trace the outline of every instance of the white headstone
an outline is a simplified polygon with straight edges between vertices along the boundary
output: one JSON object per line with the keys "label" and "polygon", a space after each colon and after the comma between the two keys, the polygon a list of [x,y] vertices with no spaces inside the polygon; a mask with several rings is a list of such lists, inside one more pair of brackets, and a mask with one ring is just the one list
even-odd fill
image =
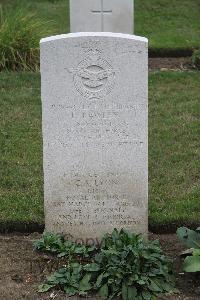
{"label": "white headstone", "polygon": [[147,102],[148,62],[148,46],[147,39],[131,35],[102,33],[77,33],[46,38],[41,40],[41,61],[43,125],[44,185],[45,209],[45,222],[46,230],[52,232],[63,232],[78,242],[91,243],[97,243],[105,232],[109,232],[116,228],[126,228],[137,233],[146,233],[148,226],[148,122]]}
{"label": "white headstone", "polygon": [[71,32],[109,32],[124,33],[133,34],[133,0],[70,0],[70,14]]}

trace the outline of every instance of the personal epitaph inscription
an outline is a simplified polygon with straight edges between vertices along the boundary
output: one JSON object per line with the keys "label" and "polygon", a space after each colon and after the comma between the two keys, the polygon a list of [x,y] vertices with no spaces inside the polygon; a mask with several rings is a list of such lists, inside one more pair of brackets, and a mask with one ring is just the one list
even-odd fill
{"label": "personal epitaph inscription", "polygon": [[128,33],[133,34],[133,0],[70,0],[70,14],[71,32],[111,32]]}
{"label": "personal epitaph inscription", "polygon": [[78,242],[87,243],[98,243],[103,234],[111,231],[115,228],[126,228],[137,233],[147,232],[148,223],[147,212],[148,208],[147,197],[148,186],[147,157],[148,142],[147,113],[147,40],[141,37],[119,34],[97,33],[78,33],[46,38],[41,41],[41,64],[43,123],[45,222],[46,231],[55,232],[61,232]]}

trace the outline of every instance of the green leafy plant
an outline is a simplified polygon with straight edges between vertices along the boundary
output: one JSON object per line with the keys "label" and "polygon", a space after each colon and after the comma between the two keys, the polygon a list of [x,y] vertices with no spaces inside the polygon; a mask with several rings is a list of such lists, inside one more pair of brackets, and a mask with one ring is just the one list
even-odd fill
{"label": "green leafy plant", "polygon": [[33,14],[28,12],[28,10],[16,5],[14,9],[10,9],[6,11],[1,9],[0,20],[0,70],[14,70],[12,71],[21,70],[29,70],[33,71],[38,70],[39,66],[39,42],[40,38],[44,36],[44,30],[46,22],[44,22],[39,19]]}
{"label": "green leafy plant", "polygon": [[[118,231],[116,229],[110,234],[106,234],[102,240],[101,247],[95,250],[95,254],[91,251],[90,261],[80,260],[77,263],[76,251],[73,252],[73,255],[69,256],[65,266],[46,279],[46,282],[38,288],[40,292],[45,292],[54,287],[58,287],[65,291],[69,296],[75,294],[84,296],[91,292],[97,292],[102,299],[112,299],[115,297],[120,297],[124,300],[151,300],[156,299],[157,295],[164,293],[168,293],[174,291],[174,278],[172,274],[171,264],[170,260],[166,257],[161,249],[158,241],[149,241],[140,235],[132,234],[124,230]],[[52,249],[54,253],[58,251],[56,246],[63,242],[62,238],[50,236],[47,238],[49,246],[49,240],[52,240]],[[41,241],[36,243],[36,249],[40,249],[47,250],[46,246],[41,246]],[[76,244],[75,248],[81,246]]]}
{"label": "green leafy plant", "polygon": [[50,288],[58,286],[63,287],[63,289],[68,295],[69,296],[76,295],[74,294],[84,295],[87,291],[91,289],[91,284],[89,283],[91,276],[88,275],[90,274],[84,274],[84,270],[82,265],[79,263],[72,263],[67,266],[69,267],[64,267],[60,269],[52,275],[48,277],[47,283],[40,286],[39,288],[39,292],[45,292],[49,290]]}
{"label": "green leafy plant", "polygon": [[86,245],[77,244],[73,241],[65,240],[63,235],[56,234],[52,234],[47,232],[44,232],[42,239],[39,240],[34,243],[34,249],[39,251],[48,252],[52,253],[57,254],[58,257],[62,257],[66,256],[69,259],[79,256],[81,256],[84,258],[86,258],[90,256],[96,251],[96,248],[93,244],[92,246]]}
{"label": "green leafy plant", "polygon": [[191,230],[185,227],[182,227],[177,230],[177,234],[182,243],[186,246],[190,248],[182,253],[182,254],[186,256],[185,261],[184,259],[183,270],[186,272],[192,272],[190,273],[196,272],[200,272],[200,228],[197,228],[197,230]]}
{"label": "green leafy plant", "polygon": [[195,68],[200,69],[200,48],[198,49],[197,49],[193,52],[192,59],[192,63]]}

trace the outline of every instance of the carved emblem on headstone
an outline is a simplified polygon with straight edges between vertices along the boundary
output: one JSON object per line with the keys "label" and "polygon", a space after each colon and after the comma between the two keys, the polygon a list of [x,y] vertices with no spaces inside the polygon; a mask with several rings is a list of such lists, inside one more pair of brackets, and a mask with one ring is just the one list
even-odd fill
{"label": "carved emblem on headstone", "polygon": [[73,79],[75,86],[79,93],[88,98],[101,98],[109,94],[112,89],[114,85],[114,77],[115,73],[113,69],[109,63],[105,59],[101,57],[99,52],[91,50],[88,55],[84,60],[79,63],[76,69],[69,69],[74,75]]}

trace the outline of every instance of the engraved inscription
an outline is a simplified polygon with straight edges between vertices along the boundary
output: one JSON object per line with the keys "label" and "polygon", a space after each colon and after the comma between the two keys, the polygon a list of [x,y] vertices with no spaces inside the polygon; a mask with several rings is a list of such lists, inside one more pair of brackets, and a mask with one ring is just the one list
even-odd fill
{"label": "engraved inscription", "polygon": [[[43,59],[42,71],[44,76],[42,85],[43,93],[44,174],[45,178],[45,222],[46,230],[70,235],[77,243],[92,244],[98,244],[104,232],[110,232],[114,228],[126,228],[137,233],[147,232],[147,96],[146,86],[147,80],[146,62],[147,64],[146,45],[138,38],[125,36],[123,39],[118,36],[95,34],[80,34],[80,38],[68,36],[61,41],[57,38],[50,45],[49,41],[42,51]],[[100,19],[102,13],[104,17],[104,25],[106,26],[109,5],[102,1],[102,6],[90,5],[90,14]]]}
{"label": "engraved inscription", "polygon": [[70,69],[74,76],[73,78],[75,86],[78,92],[84,96],[90,99],[98,99],[103,97],[110,93],[114,85],[114,77],[115,73],[113,69],[109,63],[105,59],[100,56],[99,52],[95,50],[91,50],[86,58],[78,64],[78,67],[74,69]]}

